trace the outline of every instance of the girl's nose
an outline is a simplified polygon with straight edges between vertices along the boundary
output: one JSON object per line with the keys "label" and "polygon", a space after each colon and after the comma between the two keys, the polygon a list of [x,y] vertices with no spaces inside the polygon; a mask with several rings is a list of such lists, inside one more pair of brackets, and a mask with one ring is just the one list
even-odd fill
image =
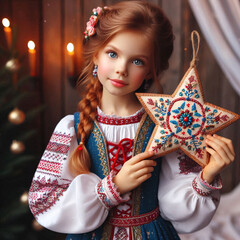
{"label": "girl's nose", "polygon": [[128,62],[122,61],[121,62],[119,61],[116,67],[116,73],[120,75],[120,76],[124,76],[124,77],[128,76],[127,63]]}

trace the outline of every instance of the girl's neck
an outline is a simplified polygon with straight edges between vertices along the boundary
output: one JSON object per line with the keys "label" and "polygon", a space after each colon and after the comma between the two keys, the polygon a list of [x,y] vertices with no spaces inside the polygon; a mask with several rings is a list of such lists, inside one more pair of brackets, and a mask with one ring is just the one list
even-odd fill
{"label": "girl's neck", "polygon": [[137,98],[134,94],[122,96],[113,96],[109,97],[104,94],[102,95],[101,104],[101,109],[105,114],[110,115],[123,116],[127,116],[131,115],[135,113],[139,110],[141,109],[141,105]]}

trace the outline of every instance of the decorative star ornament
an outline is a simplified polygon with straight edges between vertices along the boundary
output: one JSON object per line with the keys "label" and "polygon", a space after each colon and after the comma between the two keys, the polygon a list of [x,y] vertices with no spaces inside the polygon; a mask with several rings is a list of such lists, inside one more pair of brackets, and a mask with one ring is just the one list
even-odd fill
{"label": "decorative star ornament", "polygon": [[[212,134],[226,127],[235,121],[240,118],[239,115],[227,110],[204,101],[202,86],[194,63],[192,64],[185,74],[174,93],[171,95],[144,93],[137,93],[137,97],[156,126],[155,127],[148,144],[146,150],[151,150],[155,151],[158,157],[179,149],[183,150],[187,155],[203,167],[209,162],[209,155],[206,150],[206,134]],[[192,42],[193,40],[193,35],[197,32],[192,32]],[[195,48],[194,50],[194,61],[195,63]]]}

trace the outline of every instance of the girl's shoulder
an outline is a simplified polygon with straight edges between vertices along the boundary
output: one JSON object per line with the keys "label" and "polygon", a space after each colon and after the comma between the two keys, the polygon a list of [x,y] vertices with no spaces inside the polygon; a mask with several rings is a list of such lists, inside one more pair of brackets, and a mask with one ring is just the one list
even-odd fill
{"label": "girl's shoulder", "polygon": [[54,132],[58,132],[67,133],[73,132],[71,131],[74,130],[74,115],[67,115],[61,119],[56,126]]}
{"label": "girl's shoulder", "polygon": [[67,115],[62,118],[58,123],[57,125],[62,125],[69,124],[74,122],[74,116],[72,113],[71,115]]}

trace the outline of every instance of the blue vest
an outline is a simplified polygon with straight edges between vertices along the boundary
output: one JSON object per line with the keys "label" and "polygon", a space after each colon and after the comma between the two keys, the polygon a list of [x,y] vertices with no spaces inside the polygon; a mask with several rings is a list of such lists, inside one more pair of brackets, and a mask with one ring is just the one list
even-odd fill
{"label": "blue vest", "polygon": [[[133,203],[132,208],[132,216],[136,216],[142,214],[150,212],[158,207],[158,191],[159,173],[161,165],[161,160],[157,159],[158,165],[156,166],[151,178],[146,181],[132,192],[132,199]],[[87,143],[86,146],[88,150],[92,161],[91,164],[91,171],[97,175],[102,179],[110,173],[110,169],[107,146],[104,137],[98,124],[94,121],[94,126]],[[166,221],[160,216],[155,220],[145,225],[131,227],[133,239],[138,240],[143,240],[147,239],[156,240],[160,239],[165,240],[180,240],[176,231],[170,222]],[[140,123],[140,126],[135,138],[133,149],[133,155],[135,155],[145,151],[147,145],[155,125],[149,117],[145,113]],[[106,240],[110,239],[112,231],[112,226],[108,222],[108,217],[104,224],[94,231],[92,232],[81,234],[69,234],[65,240]],[[77,126],[80,120],[79,117],[79,113],[74,113],[75,123],[75,128],[77,131]],[[109,212],[109,216],[113,215],[114,208]]]}

